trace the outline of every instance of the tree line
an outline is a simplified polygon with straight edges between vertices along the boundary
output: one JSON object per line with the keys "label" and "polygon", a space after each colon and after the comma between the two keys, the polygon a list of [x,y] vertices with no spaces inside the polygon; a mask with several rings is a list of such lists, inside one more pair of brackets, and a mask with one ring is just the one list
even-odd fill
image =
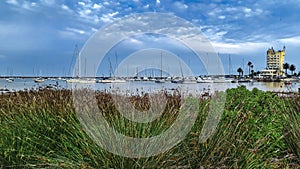
{"label": "tree line", "polygon": [[[297,73],[299,74],[295,73],[296,67],[294,64],[285,63],[283,64],[283,68],[285,71],[285,75],[288,76],[300,76],[300,71]],[[251,77],[258,75],[262,72],[259,71],[255,72],[253,68],[254,68],[254,66],[250,60],[247,64],[248,68],[248,76]],[[237,71],[239,75],[239,77],[242,76],[244,76],[244,71],[240,66],[237,70]],[[287,73],[288,69],[290,72],[290,74]]]}

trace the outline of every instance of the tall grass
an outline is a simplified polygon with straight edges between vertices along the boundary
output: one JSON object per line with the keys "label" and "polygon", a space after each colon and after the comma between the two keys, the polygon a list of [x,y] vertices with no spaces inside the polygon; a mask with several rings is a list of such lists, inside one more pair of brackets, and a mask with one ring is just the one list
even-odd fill
{"label": "tall grass", "polygon": [[284,114],[284,123],[285,121],[284,128],[285,132],[287,133],[285,137],[285,141],[288,148],[288,152],[290,152],[290,155],[286,157],[290,159],[291,159],[292,163],[290,165],[299,167],[300,159],[300,110],[300,98],[293,98],[295,99],[287,100],[285,103],[285,110],[289,113]]}
{"label": "tall grass", "polygon": [[[199,142],[200,132],[208,115],[211,101],[199,98],[199,112],[196,122],[184,140],[168,151],[155,156],[144,158],[128,158],[119,156],[106,151],[96,144],[81,127],[73,105],[72,92],[68,90],[58,90],[22,91],[0,96],[0,167],[15,168],[286,168],[299,167],[299,100],[295,100],[292,106],[287,106],[292,101],[279,98],[269,92],[263,92],[256,89],[249,91],[244,87],[227,90],[225,109],[216,132],[206,142]],[[165,94],[167,101],[166,107],[162,113],[160,118],[150,123],[133,123],[121,116],[113,102],[111,93],[97,92],[96,95],[98,107],[109,124],[122,134],[135,137],[148,137],[160,134],[168,129],[178,116],[181,105],[180,94]],[[143,110],[149,110],[149,97],[146,95],[130,96],[129,99],[136,109]]]}

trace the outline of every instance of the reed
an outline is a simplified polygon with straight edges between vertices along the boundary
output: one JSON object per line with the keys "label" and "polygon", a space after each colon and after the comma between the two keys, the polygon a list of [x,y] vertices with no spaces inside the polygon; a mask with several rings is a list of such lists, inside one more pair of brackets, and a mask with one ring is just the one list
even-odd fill
{"label": "reed", "polygon": [[288,148],[289,155],[285,156],[292,161],[291,164],[292,166],[299,167],[300,159],[299,160],[300,154],[300,102],[299,98],[294,98],[292,99],[284,99],[286,100],[285,105],[285,111],[289,113],[284,113],[284,130],[286,134],[284,138],[287,146]]}
{"label": "reed", "polygon": [[[256,89],[250,91],[243,87],[227,90],[225,109],[216,132],[205,142],[199,142],[200,133],[209,112],[210,99],[195,98],[199,103],[198,116],[195,123],[185,139],[168,151],[155,156],[144,158],[128,158],[119,156],[106,151],[96,144],[83,129],[76,113],[72,98],[72,92],[68,90],[54,90],[42,89],[38,91],[21,91],[13,93],[0,95],[0,167],[9,168],[288,168],[299,167],[299,119],[299,99],[295,99],[291,107],[291,99],[282,99],[269,92],[263,92]],[[155,136],[167,130],[174,122],[178,116],[181,108],[181,97],[179,93],[164,93],[165,98],[156,97],[157,101],[166,101],[166,105],[159,118],[150,123],[138,123],[129,121],[118,112],[117,106],[113,100],[115,95],[108,92],[98,91],[95,93],[97,106],[109,124],[122,134],[138,138]],[[149,94],[136,95],[120,96],[125,97],[139,110],[150,110]],[[80,103],[84,105],[91,100],[83,98]]]}

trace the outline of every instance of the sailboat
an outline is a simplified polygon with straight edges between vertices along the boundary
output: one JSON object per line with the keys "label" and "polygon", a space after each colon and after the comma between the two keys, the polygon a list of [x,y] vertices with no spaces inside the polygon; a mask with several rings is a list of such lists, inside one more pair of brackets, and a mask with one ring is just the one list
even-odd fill
{"label": "sailboat", "polygon": [[[86,77],[84,78],[79,76],[80,72],[81,58],[79,58],[79,52],[77,44],[75,47],[74,53],[74,57],[79,59],[77,65],[76,64],[75,75],[77,76],[66,80],[67,83],[81,83],[85,84],[96,83],[96,79],[94,78],[86,78]],[[86,57],[85,59],[85,70],[86,68]]]}
{"label": "sailboat", "polygon": [[94,83],[97,81],[95,79],[85,78],[80,78],[76,77],[76,78],[67,79],[66,82],[69,83],[86,83],[87,84]]}
{"label": "sailboat", "polygon": [[39,78],[35,78],[34,81],[36,83],[41,83],[45,81],[45,79],[41,77],[37,77]]}
{"label": "sailboat", "polygon": [[[40,76],[37,77],[32,80],[36,83],[41,83],[45,81],[45,79]],[[41,75],[41,70],[39,74]]]}
{"label": "sailboat", "polygon": [[9,83],[11,83],[15,80],[14,79],[12,76],[12,71],[10,69],[10,77],[5,80]]}
{"label": "sailboat", "polygon": [[165,79],[163,79],[162,74],[162,53],[161,51],[160,64],[160,78],[155,80],[155,83],[165,83]]}
{"label": "sailboat", "polygon": [[175,77],[175,78],[171,80],[171,84],[172,83],[182,84],[184,81],[183,70],[182,72],[181,62],[179,62],[180,69],[181,73],[181,77]]}
{"label": "sailboat", "polygon": [[115,52],[116,62],[115,69],[116,67],[116,73],[115,71],[114,76],[111,82],[112,83],[126,83],[126,80],[118,77],[118,68],[117,70],[118,62],[118,57],[117,52]]}
{"label": "sailboat", "polygon": [[[109,74],[110,72],[109,78],[101,79],[96,82],[101,83],[126,83],[126,81],[127,80],[123,79],[116,77],[114,73],[113,72],[113,77],[111,77],[112,71],[113,70],[110,58],[108,58],[109,64]],[[115,53],[116,59],[116,67],[118,64],[117,57],[117,53]],[[118,72],[115,73],[118,74]]]}
{"label": "sailboat", "polygon": [[172,83],[182,84],[184,81],[185,80],[180,77],[175,77],[175,78],[171,80],[171,84]]}
{"label": "sailboat", "polygon": [[214,81],[211,77],[207,76],[209,77],[198,77],[197,79],[197,83],[213,83]]}
{"label": "sailboat", "polygon": [[14,78],[10,77],[11,78],[7,78],[6,80],[8,83],[12,83],[14,80]]}

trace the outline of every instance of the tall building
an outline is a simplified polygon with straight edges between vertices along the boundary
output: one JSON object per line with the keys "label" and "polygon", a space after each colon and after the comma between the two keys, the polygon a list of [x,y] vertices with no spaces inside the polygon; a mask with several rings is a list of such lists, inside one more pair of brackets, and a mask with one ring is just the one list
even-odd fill
{"label": "tall building", "polygon": [[270,77],[277,76],[282,76],[284,75],[284,71],[283,67],[285,55],[285,47],[284,45],[283,50],[274,51],[273,47],[268,49],[267,51],[266,60],[266,69],[262,70],[261,75],[264,76],[272,76]]}

